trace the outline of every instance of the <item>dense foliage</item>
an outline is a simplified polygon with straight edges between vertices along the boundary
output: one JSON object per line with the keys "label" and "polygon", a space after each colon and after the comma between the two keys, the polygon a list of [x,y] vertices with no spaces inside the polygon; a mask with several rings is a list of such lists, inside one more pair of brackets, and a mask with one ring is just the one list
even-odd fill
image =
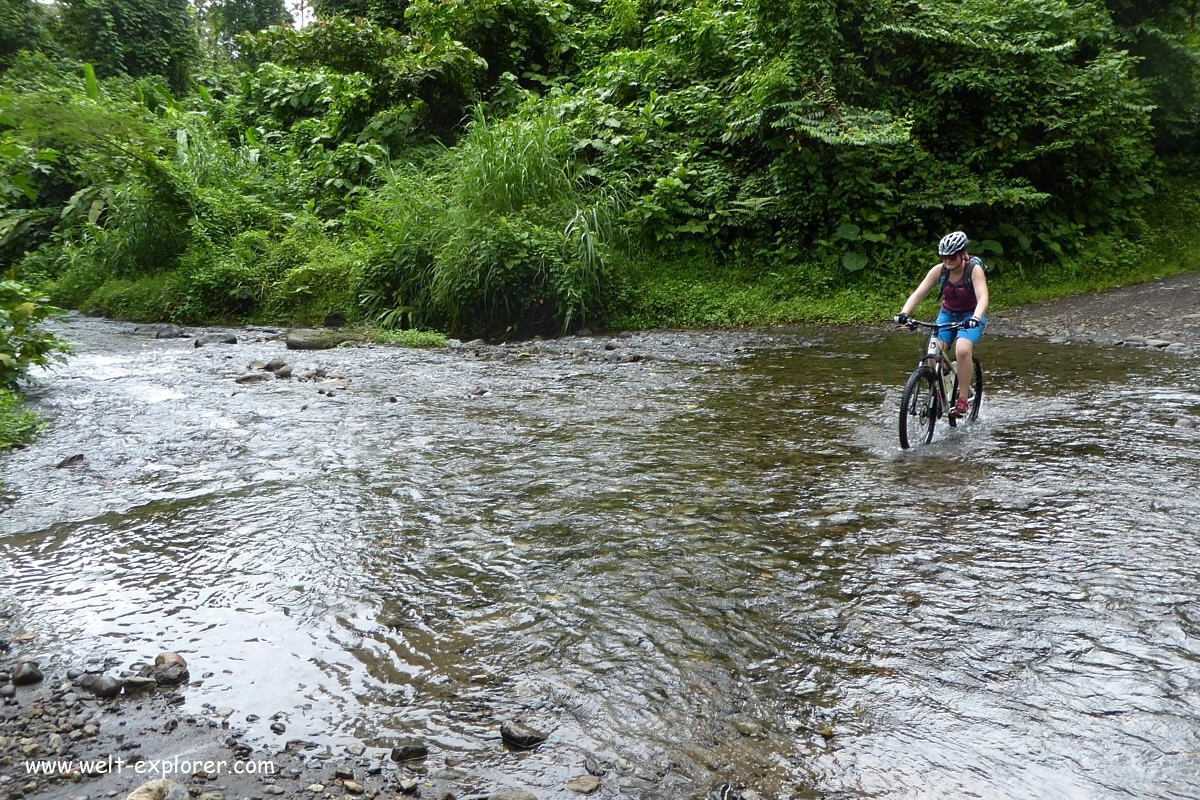
{"label": "dense foliage", "polygon": [[[22,53],[0,42],[0,263],[65,304],[131,318],[188,321],[241,318],[319,321],[332,312],[393,327],[433,327],[467,335],[562,330],[592,319],[620,319],[649,294],[645,283],[751,274],[776,293],[818,299],[844,289],[895,294],[928,264],[931,243],[951,228],[965,228],[996,271],[1034,278],[1106,237],[1136,237],[1146,229],[1146,204],[1167,177],[1190,173],[1197,152],[1195,2],[1108,0],[716,0],[318,0],[319,21],[298,30],[288,26],[278,0],[211,0],[191,9],[183,0],[63,0],[48,12],[22,0],[0,0],[0,14],[47,32]],[[67,41],[67,55],[45,43]]]}
{"label": "dense foliage", "polygon": [[20,382],[28,378],[29,369],[34,366],[47,366],[60,357],[66,348],[62,341],[41,329],[40,325],[57,310],[46,304],[46,298],[29,292],[22,284],[8,280],[0,280],[0,390],[10,391],[17,389]]}

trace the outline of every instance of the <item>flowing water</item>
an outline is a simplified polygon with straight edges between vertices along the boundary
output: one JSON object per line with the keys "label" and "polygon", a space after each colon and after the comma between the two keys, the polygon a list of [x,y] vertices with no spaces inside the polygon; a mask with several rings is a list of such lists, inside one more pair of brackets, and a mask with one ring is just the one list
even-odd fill
{"label": "flowing water", "polygon": [[[263,738],[271,716],[282,712],[290,737],[381,746],[402,735],[418,735],[484,785],[516,785],[553,797],[589,756],[609,766],[602,796],[691,798],[724,781],[773,797],[1187,798],[1200,795],[1200,360],[1129,350],[989,337],[978,351],[988,378],[980,422],[955,431],[940,425],[932,446],[902,453],[895,434],[899,392],[923,345],[919,336],[887,330],[805,329],[723,333],[651,333],[439,351],[363,347],[299,354],[263,337],[227,347],[132,335],[132,325],[70,317],[61,326],[78,351],[34,396],[54,423],[33,447],[0,458],[0,478],[12,504],[0,516],[0,594],[48,658],[75,665],[111,656],[126,665],[166,648],[184,653],[200,683],[185,690],[189,709],[208,703],[259,715]],[[234,384],[252,358],[327,368],[331,380]],[[520,756],[500,746],[499,722],[518,717],[550,734],[546,745]]]}

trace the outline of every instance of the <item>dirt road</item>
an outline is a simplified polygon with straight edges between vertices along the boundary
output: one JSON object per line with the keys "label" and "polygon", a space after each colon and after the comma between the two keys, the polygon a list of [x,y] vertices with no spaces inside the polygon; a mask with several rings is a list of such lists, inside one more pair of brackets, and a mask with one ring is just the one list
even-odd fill
{"label": "dirt road", "polygon": [[1184,354],[1200,351],[1200,271],[1096,293],[1091,293],[1000,311],[989,315],[988,331],[998,335],[1029,336],[1156,348]]}

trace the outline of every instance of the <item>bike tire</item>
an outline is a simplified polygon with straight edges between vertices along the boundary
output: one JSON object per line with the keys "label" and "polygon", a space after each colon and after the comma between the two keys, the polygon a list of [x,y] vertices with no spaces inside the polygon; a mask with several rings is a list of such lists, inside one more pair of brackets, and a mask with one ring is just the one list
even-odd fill
{"label": "bike tire", "polygon": [[[977,358],[973,358],[973,392],[971,399],[969,413],[967,419],[972,422],[977,420],[982,401],[984,390],[984,377],[981,364]],[[958,378],[956,374],[953,384],[951,398],[957,398],[959,386]],[[950,424],[954,426],[953,419]]]}
{"label": "bike tire", "polygon": [[915,370],[910,376],[903,391],[899,413],[899,435],[901,447],[904,449],[929,443],[932,439],[937,419],[937,399],[934,372],[929,367],[923,366]]}

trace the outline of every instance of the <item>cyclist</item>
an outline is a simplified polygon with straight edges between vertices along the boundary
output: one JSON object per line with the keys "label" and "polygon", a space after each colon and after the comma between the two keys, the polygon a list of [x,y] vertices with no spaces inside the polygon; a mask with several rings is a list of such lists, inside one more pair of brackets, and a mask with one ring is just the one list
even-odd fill
{"label": "cyclist", "polygon": [[959,419],[968,413],[968,392],[973,380],[973,349],[978,343],[986,324],[986,313],[989,301],[986,273],[979,258],[969,256],[967,250],[968,238],[963,231],[954,231],[943,237],[937,247],[941,262],[930,269],[914,292],[908,297],[901,311],[894,319],[898,324],[907,323],[909,316],[935,285],[940,283],[941,308],[936,323],[941,324],[963,323],[963,327],[956,332],[952,330],[938,330],[940,346],[946,351],[956,338],[955,353],[959,383],[959,396],[949,415]]}

